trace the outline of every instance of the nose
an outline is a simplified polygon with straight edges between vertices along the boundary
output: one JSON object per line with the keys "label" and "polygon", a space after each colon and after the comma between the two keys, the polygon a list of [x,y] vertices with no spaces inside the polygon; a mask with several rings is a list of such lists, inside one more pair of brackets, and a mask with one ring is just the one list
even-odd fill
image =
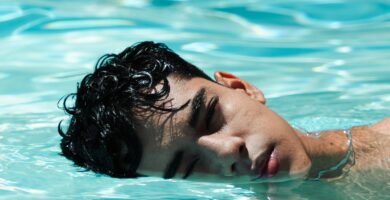
{"label": "nose", "polygon": [[220,171],[225,175],[232,175],[237,172],[237,164],[242,163],[246,160],[248,160],[248,152],[243,138],[236,136],[221,134],[212,134],[210,135],[203,136],[198,139],[198,145],[208,153],[208,157],[211,157],[210,161],[216,166],[220,166],[221,167]]}

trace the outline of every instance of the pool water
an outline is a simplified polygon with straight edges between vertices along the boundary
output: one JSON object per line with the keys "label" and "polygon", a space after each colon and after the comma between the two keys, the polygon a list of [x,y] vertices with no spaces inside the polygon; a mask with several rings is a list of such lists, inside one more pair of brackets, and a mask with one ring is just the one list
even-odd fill
{"label": "pool water", "polygon": [[218,0],[214,1],[202,0],[193,1],[177,0],[87,0],[83,1],[71,0],[56,1],[42,0],[1,0],[0,6],[0,198],[9,199],[241,199],[390,199],[390,172],[377,171],[348,177],[343,181],[331,183],[316,181],[258,184],[246,184],[206,183],[164,179],[153,177],[134,179],[116,179],[84,171],[59,155],[59,137],[56,126],[60,120],[67,119],[63,111],[57,109],[57,101],[64,95],[75,91],[76,84],[86,73],[91,72],[96,61],[103,53],[118,52],[137,41],[152,40],[165,43],[185,58],[203,69],[210,75],[216,70],[229,71],[254,84],[263,91],[268,99],[268,105],[294,125],[310,131],[340,128],[373,123],[390,114],[390,2],[385,0],[358,1],[334,0]]}

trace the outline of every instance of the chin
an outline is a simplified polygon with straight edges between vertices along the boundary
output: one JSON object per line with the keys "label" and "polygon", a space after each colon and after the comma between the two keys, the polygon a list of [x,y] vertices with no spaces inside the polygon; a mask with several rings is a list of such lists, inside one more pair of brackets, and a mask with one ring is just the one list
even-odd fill
{"label": "chin", "polygon": [[308,169],[307,171],[306,169],[299,172],[291,172],[281,171],[277,174],[273,176],[269,177],[263,177],[252,180],[254,182],[260,183],[269,182],[283,182],[297,180],[303,180],[307,178],[308,176]]}
{"label": "chin", "polygon": [[288,175],[290,178],[291,179],[306,179],[308,177],[310,169],[311,169],[311,162],[308,162],[310,163],[305,166],[300,168],[301,169],[295,170],[290,170],[290,173],[289,171]]}

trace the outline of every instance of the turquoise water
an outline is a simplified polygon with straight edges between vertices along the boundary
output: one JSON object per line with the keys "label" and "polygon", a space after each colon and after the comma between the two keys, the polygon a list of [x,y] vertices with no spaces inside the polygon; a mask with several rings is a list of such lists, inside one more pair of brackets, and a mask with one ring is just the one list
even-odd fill
{"label": "turquoise water", "polygon": [[147,0],[88,0],[84,1],[2,0],[0,6],[0,199],[94,199],[98,198],[117,199],[347,199],[381,199],[390,198],[390,176],[387,171],[349,177],[338,183],[330,183],[310,181],[295,183],[246,185],[238,184],[192,182],[157,178],[117,179],[96,175],[73,166],[71,162],[59,156],[59,137],[57,133],[57,123],[67,117],[57,107],[57,102],[63,95],[75,91],[76,83],[87,73],[91,71],[98,57],[105,53],[118,52],[137,41],[150,40],[163,42],[211,75],[214,70],[224,70],[232,72],[254,84],[264,91],[270,107],[278,112],[292,124],[310,131],[339,128],[372,123],[390,114],[390,1],[299,0],[295,1],[269,0],[169,1]]}

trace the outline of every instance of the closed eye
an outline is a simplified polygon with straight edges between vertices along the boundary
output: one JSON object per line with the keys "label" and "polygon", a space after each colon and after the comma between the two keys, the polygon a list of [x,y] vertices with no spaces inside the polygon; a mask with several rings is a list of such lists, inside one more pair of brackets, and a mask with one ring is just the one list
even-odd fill
{"label": "closed eye", "polygon": [[209,130],[210,128],[210,124],[213,118],[215,112],[215,108],[219,100],[220,99],[216,96],[212,97],[208,104],[207,109],[207,111],[205,119],[206,129]]}

